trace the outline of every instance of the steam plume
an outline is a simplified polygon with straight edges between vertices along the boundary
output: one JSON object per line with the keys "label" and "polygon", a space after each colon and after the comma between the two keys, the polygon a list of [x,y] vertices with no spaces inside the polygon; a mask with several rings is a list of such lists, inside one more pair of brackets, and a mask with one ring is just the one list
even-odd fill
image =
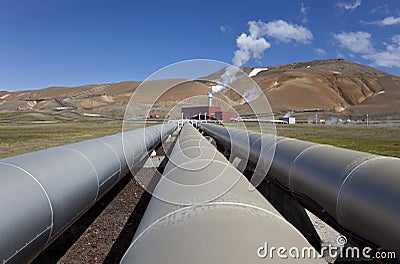
{"label": "steam plume", "polygon": [[[271,47],[270,43],[263,37],[267,36],[273,38],[281,42],[288,43],[293,41],[294,42],[302,44],[307,44],[311,42],[313,38],[312,32],[303,26],[290,23],[283,20],[275,20],[267,23],[260,21],[249,21],[247,24],[249,33],[242,33],[236,40],[236,45],[238,49],[235,51],[232,60],[232,64],[236,67],[227,67],[221,77],[224,85],[217,85],[213,87],[213,93],[227,89],[230,84],[235,80],[238,69],[236,68],[240,68],[252,58],[260,60],[265,50]],[[361,2],[361,0],[357,0],[357,2]]]}
{"label": "steam plume", "polygon": [[270,43],[266,39],[259,35],[259,32],[254,28],[253,21],[248,22],[249,28],[249,34],[243,33],[236,39],[236,45],[238,49],[234,53],[232,60],[232,64],[236,67],[227,67],[225,71],[221,76],[223,84],[219,83],[212,87],[212,93],[216,93],[221,91],[227,89],[229,84],[230,84],[235,80],[238,69],[236,68],[240,68],[252,58],[257,59],[261,59],[263,53],[266,49],[270,48]]}

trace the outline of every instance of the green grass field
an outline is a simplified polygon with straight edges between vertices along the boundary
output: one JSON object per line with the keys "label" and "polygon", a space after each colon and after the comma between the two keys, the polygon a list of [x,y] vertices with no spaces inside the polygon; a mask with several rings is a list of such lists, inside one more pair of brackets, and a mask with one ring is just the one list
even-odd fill
{"label": "green grass field", "polygon": [[[71,122],[47,124],[28,124],[6,123],[0,124],[0,158],[21,154],[47,148],[104,136],[122,132],[122,122],[118,121],[92,121],[90,122]],[[320,143],[382,155],[400,157],[400,127],[331,126],[321,125],[277,125],[276,130],[278,135]],[[248,129],[252,130],[256,130],[256,126],[252,125],[248,125]],[[139,123],[137,127],[143,126]]]}
{"label": "green grass field", "polygon": [[48,124],[27,124],[5,123],[0,124],[0,158],[11,156],[48,148],[67,144],[118,133],[122,131],[122,122],[72,122]]}
{"label": "green grass field", "polygon": [[[347,126],[343,125],[339,126],[295,124],[297,125],[276,125],[276,131],[277,135],[281,136],[294,138],[323,144],[327,144],[339,147],[361,151],[382,155],[400,157],[400,127],[367,126]],[[249,130],[257,130],[256,125],[246,125]]]}

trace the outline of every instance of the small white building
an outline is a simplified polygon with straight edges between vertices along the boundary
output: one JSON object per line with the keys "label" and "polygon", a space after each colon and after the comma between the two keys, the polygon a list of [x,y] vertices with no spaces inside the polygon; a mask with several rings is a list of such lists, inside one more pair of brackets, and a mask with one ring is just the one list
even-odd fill
{"label": "small white building", "polygon": [[283,117],[278,119],[286,122],[288,123],[286,124],[296,124],[296,120],[295,117]]}

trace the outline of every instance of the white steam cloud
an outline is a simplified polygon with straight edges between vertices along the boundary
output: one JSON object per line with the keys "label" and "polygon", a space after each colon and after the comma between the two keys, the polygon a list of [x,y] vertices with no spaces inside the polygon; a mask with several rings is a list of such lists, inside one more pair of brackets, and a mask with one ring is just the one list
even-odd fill
{"label": "white steam cloud", "polygon": [[232,64],[236,67],[227,67],[225,71],[221,76],[223,84],[219,83],[212,87],[212,93],[216,93],[226,89],[228,89],[228,85],[232,83],[236,79],[236,75],[239,71],[238,68],[240,68],[252,58],[257,59],[261,59],[263,52],[271,46],[269,42],[255,30],[252,25],[254,21],[251,21],[248,23],[249,27],[249,34],[243,33],[236,39],[236,45],[238,49],[234,53],[232,60]]}
{"label": "white steam cloud", "polygon": [[288,111],[284,116],[284,118],[288,118],[292,116],[294,113],[293,111]]}
{"label": "white steam cloud", "polygon": [[260,96],[261,94],[261,90],[257,87],[253,87],[252,89],[245,91],[244,95],[243,93],[243,98],[244,98],[246,102],[250,102],[254,100]]}
{"label": "white steam cloud", "polygon": [[332,117],[328,120],[327,120],[325,124],[328,125],[336,125],[343,124],[343,120],[339,118],[335,117]]}
{"label": "white steam cloud", "polygon": [[[279,41],[288,43],[292,41],[303,44],[309,43],[313,38],[312,33],[306,28],[300,25],[292,24],[282,20],[277,20],[266,23],[261,21],[248,21],[249,33],[242,33],[236,40],[236,45],[238,49],[235,51],[232,60],[232,64],[236,67],[227,67],[225,71],[221,76],[222,82],[212,87],[212,93],[219,92],[229,88],[230,84],[235,81],[238,68],[242,67],[251,59],[261,59],[265,50],[271,47],[271,44],[264,38],[268,36]],[[252,91],[250,94],[254,94]]]}
{"label": "white steam cloud", "polygon": [[228,87],[221,83],[217,83],[216,85],[212,86],[212,89],[211,94],[214,94],[226,89],[228,89]]}

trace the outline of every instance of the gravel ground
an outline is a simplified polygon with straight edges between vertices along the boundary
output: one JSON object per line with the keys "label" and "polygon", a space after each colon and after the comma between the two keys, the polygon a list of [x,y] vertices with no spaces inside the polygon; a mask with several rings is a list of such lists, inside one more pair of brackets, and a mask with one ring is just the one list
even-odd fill
{"label": "gravel ground", "polygon": [[[306,211],[317,232],[321,239],[322,245],[328,247],[329,245],[338,247],[343,248],[343,245],[339,245],[337,242],[338,237],[342,235],[316,216],[307,210]],[[334,263],[337,258],[329,256],[329,254],[325,254],[324,259],[329,263]]]}

